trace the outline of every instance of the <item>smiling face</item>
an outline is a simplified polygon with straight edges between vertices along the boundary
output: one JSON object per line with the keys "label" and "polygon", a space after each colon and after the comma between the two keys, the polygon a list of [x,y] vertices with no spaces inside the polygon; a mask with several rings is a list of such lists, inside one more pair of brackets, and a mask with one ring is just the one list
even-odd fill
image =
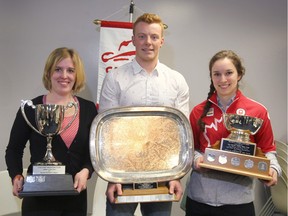
{"label": "smiling face", "polygon": [[140,22],[135,26],[134,33],[134,34],[132,38],[133,43],[136,48],[136,59],[139,64],[144,64],[151,63],[156,65],[158,60],[159,52],[160,49],[163,44],[164,41],[163,34],[161,26],[157,23],[153,23],[149,24],[144,22]]}
{"label": "smiling face", "polygon": [[242,78],[238,74],[237,70],[235,66],[229,58],[225,58],[215,61],[211,69],[211,79],[219,97],[222,98],[230,99],[231,98],[235,95],[238,88],[238,81]]}
{"label": "smiling face", "polygon": [[62,96],[72,94],[72,90],[75,83],[76,78],[76,74],[73,62],[71,58],[66,58],[62,60],[56,65],[56,66],[54,71],[52,72],[51,81],[51,93],[55,93]]}

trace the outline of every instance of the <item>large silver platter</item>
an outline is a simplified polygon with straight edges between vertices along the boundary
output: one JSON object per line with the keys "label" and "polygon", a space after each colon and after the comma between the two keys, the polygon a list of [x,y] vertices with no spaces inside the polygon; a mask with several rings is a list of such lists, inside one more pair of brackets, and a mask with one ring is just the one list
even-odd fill
{"label": "large silver platter", "polygon": [[180,178],[186,174],[191,168],[193,156],[193,143],[192,130],[188,120],[182,112],[173,108],[167,107],[124,107],[120,108],[113,108],[97,115],[92,123],[90,133],[90,154],[93,167],[97,174],[106,181],[121,183],[133,183],[162,182]]}

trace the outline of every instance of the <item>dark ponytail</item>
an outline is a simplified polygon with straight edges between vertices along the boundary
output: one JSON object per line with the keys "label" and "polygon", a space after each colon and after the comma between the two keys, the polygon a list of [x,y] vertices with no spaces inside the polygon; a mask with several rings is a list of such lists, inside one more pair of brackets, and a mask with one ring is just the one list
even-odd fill
{"label": "dark ponytail", "polygon": [[198,119],[198,124],[202,132],[203,130],[204,132],[205,127],[205,124],[202,119],[205,117],[210,108],[211,104],[211,103],[208,99],[211,97],[215,90],[215,88],[212,82],[212,81],[211,79],[210,90],[208,94],[207,99],[207,100],[202,113],[199,120]]}

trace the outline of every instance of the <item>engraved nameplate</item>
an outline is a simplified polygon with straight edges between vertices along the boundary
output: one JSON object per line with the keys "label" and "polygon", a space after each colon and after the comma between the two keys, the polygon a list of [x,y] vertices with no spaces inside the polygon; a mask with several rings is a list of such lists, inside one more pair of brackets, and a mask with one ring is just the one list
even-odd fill
{"label": "engraved nameplate", "polygon": [[33,168],[33,175],[37,175],[38,174],[42,175],[49,174],[65,174],[65,166],[63,165],[34,165]]}
{"label": "engraved nameplate", "polygon": [[254,143],[249,143],[241,142],[225,138],[222,138],[221,143],[220,151],[221,150],[228,151],[241,154],[249,155],[254,156],[256,152],[256,144]]}
{"label": "engraved nameplate", "polygon": [[148,189],[157,188],[158,186],[157,182],[153,182],[155,183],[135,183],[134,185],[134,189]]}

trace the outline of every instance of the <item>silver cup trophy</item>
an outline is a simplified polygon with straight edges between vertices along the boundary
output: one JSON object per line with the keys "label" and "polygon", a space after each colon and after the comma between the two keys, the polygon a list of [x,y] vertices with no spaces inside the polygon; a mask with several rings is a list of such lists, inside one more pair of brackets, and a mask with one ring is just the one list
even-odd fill
{"label": "silver cup trophy", "polygon": [[226,128],[231,132],[227,138],[223,138],[218,142],[210,148],[206,148],[204,156],[204,162],[199,165],[203,167],[222,171],[236,174],[254,177],[266,180],[270,180],[269,172],[270,160],[265,157],[260,148],[257,148],[257,144],[250,141],[250,136],[256,134],[262,126],[263,120],[259,118],[244,115],[232,114],[223,114],[223,121]]}
{"label": "silver cup trophy", "polygon": [[254,143],[250,142],[250,135],[254,135],[258,132],[262,125],[263,121],[263,120],[259,118],[242,115],[232,114],[224,114],[223,116],[224,120],[224,124],[227,129],[231,132],[228,138],[222,138],[221,142],[221,146],[220,149],[223,150],[230,151],[242,154],[253,155],[253,157],[256,153],[256,143]]}
{"label": "silver cup trophy", "polygon": [[[76,118],[78,111],[78,106],[75,102],[70,102],[67,106],[52,104],[41,104],[33,105],[33,102],[30,100],[21,100],[21,111],[24,118],[28,125],[36,132],[41,135],[46,137],[47,141],[46,152],[44,157],[42,161],[37,162],[33,164],[33,168],[32,175],[28,174],[25,179],[23,190],[20,194],[22,196],[32,196],[65,195],[72,195],[77,194],[73,187],[73,180],[71,175],[65,173],[65,165],[55,159],[52,152],[52,140],[54,136],[58,135],[68,129]],[[74,107],[75,109],[73,117],[69,123],[62,129],[61,128],[62,123],[64,119],[65,110]],[[25,112],[25,105],[35,110],[35,119],[37,130],[28,119]]]}

